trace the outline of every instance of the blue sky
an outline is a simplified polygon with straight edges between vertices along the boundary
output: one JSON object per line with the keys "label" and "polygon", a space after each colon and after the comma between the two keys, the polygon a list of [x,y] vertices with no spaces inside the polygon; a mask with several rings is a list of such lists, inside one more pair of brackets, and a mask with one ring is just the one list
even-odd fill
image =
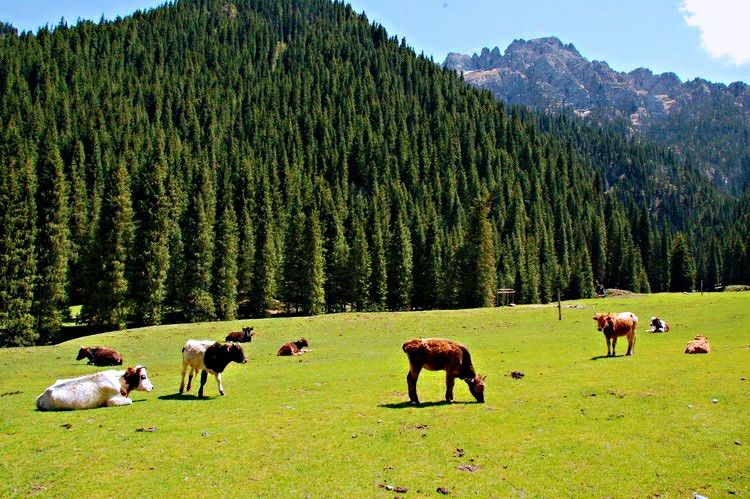
{"label": "blue sky", "polygon": [[[628,71],[638,67],[647,67],[658,73],[672,70],[684,80],[702,77],[717,82],[744,81],[750,83],[750,0],[405,0],[350,0],[357,12],[365,11],[369,19],[383,24],[389,32],[405,38],[414,49],[442,62],[448,52],[475,53],[485,46],[503,49],[516,38],[528,39],[554,35],[566,43],[573,43],[583,56],[591,60],[605,60],[615,70]],[[108,19],[158,5],[163,1],[140,0],[0,0],[0,20],[8,21],[20,29],[34,29],[47,23],[55,26],[62,16],[71,24],[79,18],[98,20],[103,13]]]}

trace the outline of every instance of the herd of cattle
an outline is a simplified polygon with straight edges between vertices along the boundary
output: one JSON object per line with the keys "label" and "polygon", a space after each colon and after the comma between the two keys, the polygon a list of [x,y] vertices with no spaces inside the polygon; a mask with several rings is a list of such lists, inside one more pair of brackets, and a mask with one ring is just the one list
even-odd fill
{"label": "herd of cattle", "polygon": [[[58,380],[44,391],[36,400],[38,410],[71,410],[132,404],[132,400],[128,396],[132,390],[151,391],[153,387],[143,366],[138,365],[124,370],[110,370],[75,378]],[[453,402],[453,388],[456,377],[466,382],[470,392],[478,402],[484,403],[485,376],[477,374],[466,346],[448,339],[422,338],[405,342],[401,347],[408,357],[410,368],[406,378],[410,402],[419,404],[416,387],[421,369],[446,372],[446,386],[445,401]],[[208,374],[212,374],[216,379],[220,395],[224,395],[222,373],[231,362],[246,364],[247,359],[240,343],[250,342],[255,334],[252,327],[243,327],[241,332],[231,332],[226,337],[226,343],[211,341],[188,340],[182,349],[183,363],[179,394],[191,390],[193,378],[200,371],[201,375],[198,397],[202,398]],[[597,329],[604,334],[607,346],[607,357],[614,356],[618,337],[625,336],[628,341],[627,355],[634,354],[635,336],[638,319],[632,312],[598,313],[593,318],[597,323]],[[95,366],[122,366],[123,359],[120,353],[112,349],[98,347],[81,347],[76,360],[86,359]],[[278,351],[277,356],[302,355],[310,344],[302,337],[300,340],[283,344]],[[685,353],[708,353],[710,349],[706,337],[696,336],[695,340],[686,345]],[[650,332],[668,332],[670,327],[659,317],[651,317]],[[185,377],[189,367],[188,382],[185,388]]]}

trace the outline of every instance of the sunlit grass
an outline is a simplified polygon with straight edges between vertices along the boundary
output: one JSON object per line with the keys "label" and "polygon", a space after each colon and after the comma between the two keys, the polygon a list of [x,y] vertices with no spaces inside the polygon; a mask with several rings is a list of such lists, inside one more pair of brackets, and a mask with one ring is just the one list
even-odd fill
{"label": "sunlit grass", "polygon": [[[221,339],[247,322],[174,325],[104,334],[54,346],[0,350],[0,497],[36,493],[47,496],[241,496],[397,496],[383,486],[405,487],[408,495],[433,495],[439,486],[457,495],[669,496],[750,494],[750,379],[750,347],[750,293],[635,296],[564,304],[562,322],[557,320],[557,308],[540,306],[435,312],[330,315],[317,317],[250,321],[258,335],[246,347],[248,365],[230,364],[224,376],[225,396],[220,398],[213,378],[206,385],[207,400],[175,396],[180,382],[180,350],[186,339]],[[54,380],[93,372],[99,369],[74,360],[79,343],[107,345],[123,352],[126,365],[143,364],[148,368],[155,391],[134,393],[132,406],[72,412],[37,412],[33,400]],[[422,408],[405,405],[407,360],[400,348],[403,341],[418,336],[448,337],[467,344],[480,374],[487,374],[487,404],[476,404],[463,383],[457,381],[454,405],[439,404],[444,394],[444,373],[423,372],[418,385]],[[632,311],[641,318],[634,357],[599,358],[607,348],[591,317],[594,311]],[[312,351],[300,357],[282,358],[275,355],[281,343],[305,336]],[[709,355],[689,356],[682,353],[685,343],[698,333],[708,337],[714,351]],[[648,334],[647,320],[655,314],[670,322],[670,333]],[[526,377],[516,381],[506,374],[521,370]],[[625,353],[626,342],[621,340],[617,354]],[[461,465],[475,466],[475,471],[458,470]]]}

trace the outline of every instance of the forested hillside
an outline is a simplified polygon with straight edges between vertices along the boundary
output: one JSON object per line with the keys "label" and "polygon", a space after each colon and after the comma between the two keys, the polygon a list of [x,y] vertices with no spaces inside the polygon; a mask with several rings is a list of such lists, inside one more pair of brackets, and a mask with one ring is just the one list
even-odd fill
{"label": "forested hillside", "polygon": [[490,93],[467,87],[458,75],[420,56],[346,5],[325,0],[181,0],[113,22],[89,23],[18,35],[8,28],[0,36],[0,263],[0,344],[19,345],[56,341],[69,304],[82,304],[83,320],[111,329],[174,320],[200,321],[269,314],[273,309],[308,314],[337,311],[492,306],[497,287],[515,288],[519,303],[548,302],[560,287],[566,297],[592,296],[595,282],[637,291],[690,290],[703,278],[707,288],[722,282],[749,282],[747,206],[720,198],[674,160],[656,149],[611,139],[604,134],[498,104]]}

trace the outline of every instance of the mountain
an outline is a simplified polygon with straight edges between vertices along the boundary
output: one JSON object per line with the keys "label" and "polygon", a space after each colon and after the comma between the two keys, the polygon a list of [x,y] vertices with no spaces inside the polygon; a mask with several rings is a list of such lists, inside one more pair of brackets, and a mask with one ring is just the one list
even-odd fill
{"label": "mountain", "polygon": [[708,289],[725,280],[748,281],[749,228],[732,218],[747,213],[663,148],[525,108],[509,108],[413,50],[343,2],[323,0],[179,0],[111,22],[85,22],[0,37],[0,210],[0,345],[21,345],[66,339],[62,325],[71,305],[82,305],[80,320],[93,327],[111,329],[170,321],[211,321],[277,313],[310,314],[339,311],[492,306],[498,288],[514,288],[519,303],[550,302],[560,290],[568,298],[592,297],[595,283],[641,292],[675,290],[672,273],[694,287],[704,278]]}
{"label": "mountain", "polygon": [[583,57],[572,44],[564,44],[555,37],[530,40],[516,40],[501,54],[499,49],[483,49],[479,55],[470,56],[452,53],[446,58],[444,66],[463,74],[465,80],[476,86],[488,89],[498,98],[511,105],[526,105],[547,111],[556,111],[566,108],[595,123],[615,123],[625,134],[639,133],[650,140],[669,147],[708,176],[718,187],[739,193],[750,180],[750,86],[739,81],[729,85],[717,84],[701,79],[683,82],[673,73],[654,74],[648,69],[640,68],[627,73],[612,70],[606,62],[590,61]]}

